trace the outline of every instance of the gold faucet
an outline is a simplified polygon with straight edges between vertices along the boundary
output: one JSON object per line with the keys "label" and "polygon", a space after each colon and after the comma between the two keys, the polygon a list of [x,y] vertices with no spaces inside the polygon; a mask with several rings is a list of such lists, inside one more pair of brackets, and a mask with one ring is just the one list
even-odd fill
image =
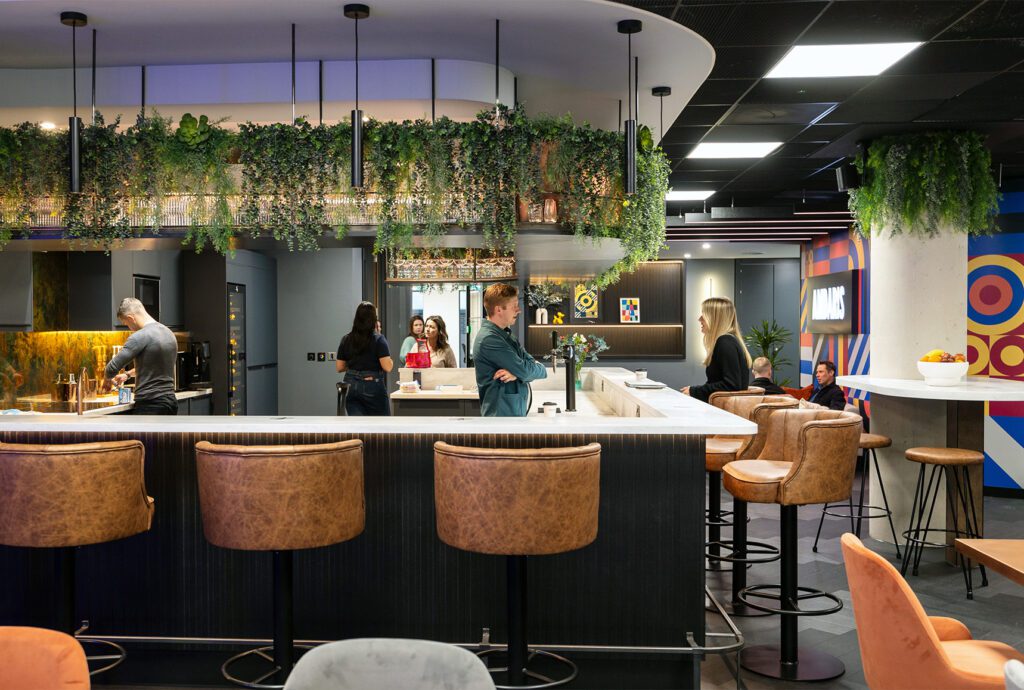
{"label": "gold faucet", "polygon": [[83,367],[81,371],[78,385],[76,391],[76,410],[78,415],[84,415],[84,410],[83,400],[84,398],[84,388],[86,387],[88,380],[87,368]]}

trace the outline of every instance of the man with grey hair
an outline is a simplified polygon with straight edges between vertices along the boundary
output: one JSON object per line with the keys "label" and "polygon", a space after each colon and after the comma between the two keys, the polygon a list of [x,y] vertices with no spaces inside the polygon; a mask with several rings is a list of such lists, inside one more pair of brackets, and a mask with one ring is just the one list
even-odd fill
{"label": "man with grey hair", "polygon": [[[177,346],[176,338],[168,328],[151,317],[138,299],[125,297],[121,302],[117,311],[118,320],[132,332],[122,349],[107,365],[104,374],[118,387],[133,375],[136,379],[135,398],[131,414],[140,415],[176,415],[178,406],[174,390],[174,374]],[[135,367],[126,373],[117,373],[129,364],[134,359]]]}
{"label": "man with grey hair", "polygon": [[751,368],[754,379],[750,385],[756,387],[764,389],[766,394],[781,395],[785,395],[785,391],[773,382],[772,378],[773,372],[771,363],[768,358],[762,356],[754,359]]}

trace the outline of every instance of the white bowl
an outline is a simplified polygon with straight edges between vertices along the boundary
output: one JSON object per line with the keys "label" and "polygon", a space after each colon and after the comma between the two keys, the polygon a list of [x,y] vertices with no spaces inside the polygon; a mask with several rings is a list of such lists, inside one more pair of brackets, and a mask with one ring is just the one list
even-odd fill
{"label": "white bowl", "polygon": [[961,383],[969,368],[969,362],[952,362],[950,363],[917,361],[918,372],[923,376],[926,385],[933,386],[954,386]]}

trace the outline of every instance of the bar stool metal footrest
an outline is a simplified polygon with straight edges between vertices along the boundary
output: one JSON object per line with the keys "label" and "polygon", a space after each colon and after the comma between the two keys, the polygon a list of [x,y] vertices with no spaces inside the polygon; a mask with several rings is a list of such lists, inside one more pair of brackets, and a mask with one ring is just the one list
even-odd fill
{"label": "bar stool metal footrest", "polygon": [[[718,514],[719,519],[715,520],[712,518],[711,511],[706,509],[705,512],[705,527],[730,527],[734,524],[732,520],[725,518],[730,518],[734,515],[734,511],[719,511]],[[748,515],[746,522],[749,523],[750,519]]]}
{"label": "bar stool metal footrest", "polygon": [[91,665],[95,662],[111,662],[94,669],[90,668],[89,675],[94,676],[112,670],[124,662],[127,656],[127,652],[124,647],[117,643],[106,639],[84,636],[80,637],[79,633],[88,629],[88,621],[83,621],[83,627],[74,634],[75,639],[84,647],[88,645],[97,645],[114,650],[113,654],[86,655],[87,663]]}
{"label": "bar stool metal footrest", "polygon": [[[802,586],[796,587],[797,592],[796,601],[791,602],[792,608],[786,609],[768,606],[751,601],[752,598],[772,599],[781,602],[782,597],[780,584],[757,584],[745,588],[739,592],[738,598],[746,605],[759,610],[774,614],[797,616],[816,616],[827,615],[837,612],[843,608],[843,602],[831,593],[813,588]],[[835,605],[829,608],[821,609],[801,610],[798,606],[799,601],[823,598],[833,601]]]}
{"label": "bar stool metal footrest", "polygon": [[[564,685],[574,680],[578,674],[578,666],[567,658],[546,650],[529,648],[527,659],[528,664],[533,661],[535,657],[541,656],[568,667],[569,675],[558,678],[551,678],[528,668],[524,667],[523,672],[525,676],[542,682],[536,684],[514,685],[503,685],[495,683],[495,687],[501,690],[540,690]],[[487,656],[498,653],[507,653],[507,648],[496,647],[479,651],[477,656],[484,660],[485,665],[487,665]],[[508,673],[508,666],[500,667],[492,667],[488,666],[489,673],[493,674]]]}
{"label": "bar stool metal footrest", "polygon": [[[276,684],[266,684],[262,682],[282,671],[281,667],[275,664],[273,655],[274,647],[271,645],[247,650],[231,657],[224,662],[221,667],[222,676],[230,682],[240,686],[259,690],[270,689],[279,689],[284,687],[284,683]],[[245,680],[232,675],[228,668],[250,656],[258,656],[274,666],[271,670],[251,681]],[[292,649],[312,649],[313,645],[299,644],[294,644]]]}
{"label": "bar stool metal footrest", "polygon": [[[722,555],[714,555],[706,551],[705,555],[708,560],[715,561],[722,561],[733,563],[759,564],[777,561],[781,556],[779,548],[769,543],[756,541],[745,541],[746,546],[743,551],[748,556]],[[730,554],[737,553],[734,540],[720,540],[715,542],[707,542],[705,547],[716,546]],[[757,557],[764,554],[763,558],[759,557],[753,558],[749,557],[750,553]]]}

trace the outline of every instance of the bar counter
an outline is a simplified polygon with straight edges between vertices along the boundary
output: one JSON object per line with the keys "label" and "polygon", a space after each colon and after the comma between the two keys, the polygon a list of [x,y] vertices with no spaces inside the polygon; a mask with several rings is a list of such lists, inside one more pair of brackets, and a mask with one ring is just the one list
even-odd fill
{"label": "bar counter", "polygon": [[[270,555],[214,548],[204,540],[199,512],[194,457],[194,443],[285,444],[323,443],[359,437],[364,443],[366,530],[360,537],[339,545],[295,554],[295,630],[298,639],[329,640],[357,637],[411,637],[462,643],[479,643],[484,627],[499,644],[505,639],[504,558],[460,552],[439,542],[435,531],[433,496],[433,442],[485,447],[579,446],[594,441],[602,444],[599,530],[596,542],[576,552],[530,559],[528,635],[531,644],[674,648],[689,646],[687,634],[704,639],[704,438],[706,434],[753,434],[756,425],[670,390],[634,390],[624,386],[632,371],[590,368],[583,395],[595,401],[606,414],[504,419],[419,417],[61,417],[37,415],[0,419],[0,441],[52,444],[138,438],[146,447],[146,489],[156,502],[152,530],[123,541],[80,548],[78,558],[78,617],[91,620],[90,635],[129,638],[266,639],[271,634]],[[0,624],[53,625],[57,602],[51,552],[0,547]],[[699,658],[681,653],[663,687],[699,687]],[[217,668],[210,668],[211,683],[218,679]],[[545,398],[537,390],[534,408]]]}

